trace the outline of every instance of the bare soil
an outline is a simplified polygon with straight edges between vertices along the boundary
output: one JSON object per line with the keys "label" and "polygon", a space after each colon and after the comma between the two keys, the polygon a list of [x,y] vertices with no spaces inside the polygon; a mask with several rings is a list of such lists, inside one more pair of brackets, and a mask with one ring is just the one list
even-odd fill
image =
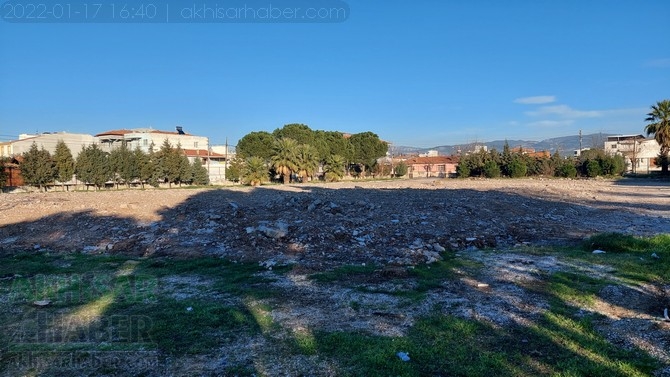
{"label": "bare soil", "polygon": [[[258,261],[268,268],[291,263],[295,268],[272,283],[287,293],[282,297],[262,302],[272,308],[270,314],[288,335],[313,330],[362,330],[378,335],[403,335],[418,317],[436,309],[464,318],[477,319],[501,328],[509,324],[529,326],[550,306],[545,299],[533,293],[532,284],[540,284],[542,275],[559,271],[575,271],[617,281],[612,272],[603,267],[575,265],[552,256],[536,256],[519,253],[516,248],[525,245],[576,245],[591,235],[604,232],[649,235],[670,232],[670,184],[645,180],[586,180],[528,179],[520,180],[407,180],[260,187],[223,187],[218,189],[136,190],[0,194],[0,253],[10,253],[29,250],[49,252],[120,253],[142,256],[164,255],[177,256],[217,255],[234,260]],[[661,285],[631,286],[621,281],[603,288],[598,302],[585,310],[604,315],[598,329],[612,343],[644,349],[667,365],[670,361],[669,323],[659,321],[659,301],[667,301],[670,287]],[[263,336],[233,345],[237,352],[232,357],[227,350],[219,350],[210,360],[178,359],[175,365],[200,365],[201,370],[215,370],[221,362],[253,362],[258,370],[269,370],[268,375],[329,374],[338,367],[318,358],[280,359],[265,347]],[[418,304],[384,292],[412,289],[391,284],[384,276],[403,273],[401,268],[435,261],[444,250],[456,253],[458,257],[485,265],[475,275],[463,270]],[[378,265],[379,269],[366,280],[354,283],[370,288],[365,291],[348,286],[313,282],[307,275],[343,265]],[[194,275],[188,289],[174,288],[176,298],[207,293],[207,282]],[[173,276],[163,281],[163,287],[182,286]],[[664,367],[656,375],[670,376],[670,367]]]}

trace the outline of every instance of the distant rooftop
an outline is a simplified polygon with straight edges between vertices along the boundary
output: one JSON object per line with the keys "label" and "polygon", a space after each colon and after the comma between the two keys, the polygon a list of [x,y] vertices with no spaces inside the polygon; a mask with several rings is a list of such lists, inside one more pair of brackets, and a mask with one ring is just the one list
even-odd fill
{"label": "distant rooftop", "polygon": [[167,131],[157,130],[149,128],[137,128],[133,129],[123,129],[106,131],[95,135],[96,137],[105,136],[122,136],[127,134],[136,133],[149,133],[158,134],[181,135],[191,135],[185,132],[171,131]]}

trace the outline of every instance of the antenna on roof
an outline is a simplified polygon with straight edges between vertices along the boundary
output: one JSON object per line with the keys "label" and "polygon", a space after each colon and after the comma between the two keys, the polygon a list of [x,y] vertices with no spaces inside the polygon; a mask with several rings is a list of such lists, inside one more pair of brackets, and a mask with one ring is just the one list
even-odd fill
{"label": "antenna on roof", "polygon": [[181,126],[176,126],[176,130],[179,135],[183,135],[185,134],[183,130],[183,127]]}

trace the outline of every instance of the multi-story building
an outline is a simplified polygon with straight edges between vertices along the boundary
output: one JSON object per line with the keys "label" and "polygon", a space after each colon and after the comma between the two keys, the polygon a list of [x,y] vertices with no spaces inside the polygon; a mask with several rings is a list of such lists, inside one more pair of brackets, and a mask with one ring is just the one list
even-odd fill
{"label": "multi-story building", "polygon": [[46,132],[39,134],[21,134],[17,140],[0,143],[0,157],[14,157],[22,154],[30,149],[34,142],[39,149],[43,148],[54,155],[57,143],[62,140],[68,147],[75,158],[84,147],[96,143],[95,139],[92,135],[61,132]]}
{"label": "multi-story building", "polygon": [[178,127],[176,132],[165,131],[148,128],[128,129],[112,130],[97,134],[95,137],[100,147],[105,151],[109,152],[121,145],[122,143],[126,144],[128,148],[133,150],[138,148],[147,153],[153,145],[154,151],[158,150],[166,139],[175,148],[178,144],[183,149],[198,150],[205,151],[205,155],[209,147],[208,138],[201,136],[197,136],[185,133],[181,127]]}
{"label": "multi-story building", "polygon": [[659,170],[660,166],[656,165],[656,159],[660,152],[660,146],[655,139],[648,139],[641,135],[617,135],[608,137],[604,144],[604,149],[606,153],[611,155],[620,154],[626,159],[627,166],[627,170],[636,173],[648,173],[654,170]]}

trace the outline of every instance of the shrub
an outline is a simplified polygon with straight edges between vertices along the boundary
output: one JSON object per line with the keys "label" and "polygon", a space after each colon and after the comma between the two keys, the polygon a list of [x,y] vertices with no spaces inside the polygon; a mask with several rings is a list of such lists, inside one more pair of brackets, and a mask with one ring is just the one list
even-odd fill
{"label": "shrub", "polygon": [[563,163],[556,169],[556,175],[559,177],[569,178],[573,178],[577,176],[577,171],[576,167],[572,164],[572,162],[567,161]]}
{"label": "shrub", "polygon": [[483,172],[484,170],[484,175],[488,178],[496,178],[500,177],[501,173],[501,171],[499,165],[494,161],[487,161],[484,165]]}
{"label": "shrub", "polygon": [[511,178],[516,178],[525,177],[527,173],[527,166],[523,160],[517,158],[508,164],[508,173]]}
{"label": "shrub", "polygon": [[600,175],[602,175],[602,169],[600,164],[598,160],[588,160],[585,164],[585,169],[586,176],[591,177],[591,178],[596,177]]}
{"label": "shrub", "polygon": [[471,171],[468,165],[467,166],[467,162],[462,160],[458,165],[456,171],[457,169],[457,174],[459,178],[466,178],[470,177],[471,173]]}
{"label": "shrub", "polygon": [[406,175],[408,171],[408,168],[405,162],[400,162],[395,168],[395,176],[397,177],[401,177]]}

